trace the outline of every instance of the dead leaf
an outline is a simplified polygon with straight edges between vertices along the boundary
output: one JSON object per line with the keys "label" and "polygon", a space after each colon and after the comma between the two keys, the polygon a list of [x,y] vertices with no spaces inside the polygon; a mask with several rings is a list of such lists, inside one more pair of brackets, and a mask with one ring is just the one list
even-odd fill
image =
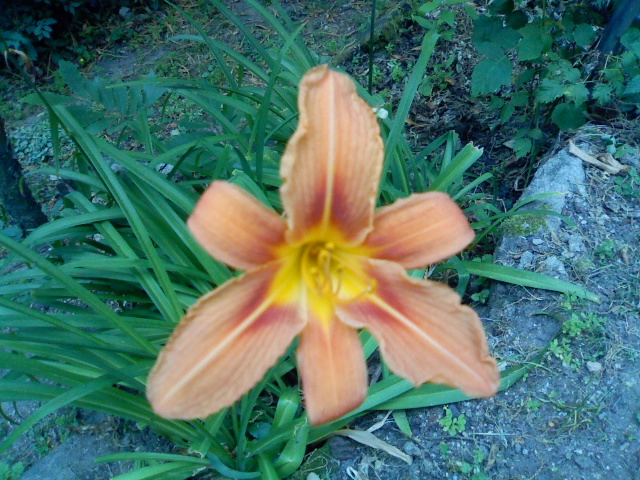
{"label": "dead leaf", "polygon": [[579,158],[585,162],[595,166],[610,174],[616,174],[629,171],[630,167],[621,164],[608,153],[601,156],[597,159],[578,147],[570,139],[569,144],[569,153]]}
{"label": "dead leaf", "polygon": [[413,461],[412,457],[406,454],[397,448],[380,439],[370,432],[366,431],[347,429],[342,429],[334,432],[334,435],[339,435],[347,437],[357,442],[379,450],[381,450],[391,455],[404,461],[409,465],[411,465]]}

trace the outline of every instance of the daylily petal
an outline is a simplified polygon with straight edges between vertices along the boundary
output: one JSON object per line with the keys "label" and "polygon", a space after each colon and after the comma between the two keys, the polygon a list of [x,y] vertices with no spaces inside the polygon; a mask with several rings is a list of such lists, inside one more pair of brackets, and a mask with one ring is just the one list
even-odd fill
{"label": "daylily petal", "polygon": [[365,241],[365,245],[373,249],[371,255],[376,258],[395,261],[407,269],[418,268],[443,260],[457,253],[473,241],[475,234],[463,212],[447,194],[439,192],[426,192],[401,199],[389,206],[383,207],[376,211],[373,230]]}
{"label": "daylily petal", "polygon": [[345,322],[359,328],[366,327],[379,342],[383,357],[392,371],[418,385],[428,381],[445,384],[461,389],[470,396],[492,396],[497,390],[500,380],[496,362],[489,354],[482,324],[473,310],[460,304],[460,298],[452,289],[436,282],[411,279],[399,265],[388,261],[370,260],[368,274],[378,282],[375,292],[351,303],[339,306],[338,314]]}
{"label": "daylily petal", "polygon": [[300,115],[298,128],[290,140],[282,157],[281,172],[284,181],[280,192],[289,225],[288,239],[293,243],[309,239],[309,235],[325,238],[332,232],[339,231],[346,243],[360,243],[371,227],[383,159],[383,146],[378,125],[372,109],[357,95],[354,83],[347,75],[330,70],[324,65],[307,72],[300,85],[299,100]]}
{"label": "daylily petal", "polygon": [[298,367],[301,375],[306,409],[310,420],[313,425],[324,423],[337,419],[360,405],[366,397],[368,380],[366,365],[359,336],[356,330],[346,325],[334,317],[331,321],[325,323],[317,320],[310,320],[300,336],[300,341],[297,351]]}
{"label": "daylily petal", "polygon": [[229,282],[200,299],[186,314],[162,352],[148,379],[147,396],[156,413],[166,418],[192,419],[205,417],[231,404],[256,384],[285,351],[304,325],[304,320],[299,316],[297,305],[277,305],[273,300],[278,294],[278,288],[271,283],[280,265],[273,263]]}
{"label": "daylily petal", "polygon": [[215,258],[235,268],[246,270],[271,261],[277,257],[275,250],[284,243],[286,223],[277,213],[265,206],[241,188],[227,182],[217,181],[211,184],[201,197],[187,223],[194,236],[207,252]]}

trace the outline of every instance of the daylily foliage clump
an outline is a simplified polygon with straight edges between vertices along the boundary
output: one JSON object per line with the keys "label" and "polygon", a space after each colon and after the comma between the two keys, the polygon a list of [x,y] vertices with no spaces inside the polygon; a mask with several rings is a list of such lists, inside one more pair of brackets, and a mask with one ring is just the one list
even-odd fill
{"label": "daylily foliage clump", "polygon": [[299,97],[300,124],[288,144],[281,162],[283,218],[238,187],[222,181],[213,182],[199,201],[187,224],[197,240],[213,257],[245,273],[203,296],[187,313],[168,342],[149,377],[147,395],[155,411],[165,417],[187,419],[205,417],[234,402],[256,384],[298,336],[297,359],[308,414],[313,425],[334,420],[361,404],[367,395],[368,377],[358,329],[367,328],[378,341],[383,358],[392,371],[417,385],[431,381],[459,388],[473,396],[490,396],[496,392],[500,379],[495,360],[489,355],[484,331],[476,314],[448,287],[433,281],[411,279],[404,270],[423,267],[456,254],[473,240],[474,233],[460,208],[445,193],[431,192],[416,194],[375,211],[375,201],[382,171],[384,150],[377,121],[371,109],[357,94],[350,77],[321,66],[309,71],[301,81]]}

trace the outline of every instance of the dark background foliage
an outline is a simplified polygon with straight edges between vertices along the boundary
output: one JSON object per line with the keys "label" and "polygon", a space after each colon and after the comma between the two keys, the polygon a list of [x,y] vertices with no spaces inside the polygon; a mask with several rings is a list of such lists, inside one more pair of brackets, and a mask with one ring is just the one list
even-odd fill
{"label": "dark background foliage", "polygon": [[26,0],[17,2],[6,0],[0,0],[1,11],[0,18],[0,54],[9,48],[22,51],[32,60],[39,60],[39,63],[75,55],[80,58],[90,57],[90,52],[84,51],[83,44],[94,42],[104,37],[117,41],[126,37],[126,29],[121,27],[112,29],[108,28],[109,19],[118,14],[125,18],[133,9],[143,9],[154,10],[159,8],[160,0]]}

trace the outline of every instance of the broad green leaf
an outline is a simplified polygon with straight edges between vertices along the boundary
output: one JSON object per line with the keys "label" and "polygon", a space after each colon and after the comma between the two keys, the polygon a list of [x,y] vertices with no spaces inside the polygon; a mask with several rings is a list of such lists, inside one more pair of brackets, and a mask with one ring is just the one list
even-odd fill
{"label": "broad green leaf", "polygon": [[538,59],[541,55],[543,50],[543,45],[538,38],[532,37],[527,37],[522,40],[519,44],[517,48],[518,54],[518,60],[522,62],[534,60]]}
{"label": "broad green leaf", "polygon": [[537,100],[542,103],[550,103],[564,95],[565,90],[564,86],[560,80],[558,79],[545,78],[541,83],[538,89]]}
{"label": "broad green leaf", "polygon": [[640,61],[640,28],[630,28],[620,39],[621,44],[625,46],[629,52],[630,52]]}
{"label": "broad green leaf", "polygon": [[504,26],[501,18],[494,17],[480,16],[474,23],[474,31],[472,39],[473,43],[477,46],[491,44],[495,45],[496,49],[502,53],[516,47],[520,38],[520,33],[509,27]]}
{"label": "broad green leaf", "polygon": [[504,50],[497,44],[493,42],[478,42],[473,44],[480,54],[491,60],[498,60],[502,58],[505,54]]}
{"label": "broad green leaf", "polygon": [[528,17],[526,13],[521,10],[516,10],[506,15],[505,22],[507,26],[515,30],[517,30],[526,25],[528,21]]}
{"label": "broad green leaf", "polygon": [[576,105],[580,105],[585,103],[588,99],[589,95],[589,91],[586,86],[582,83],[576,83],[578,84],[569,85],[565,91],[565,95],[567,98],[571,98]]}
{"label": "broad green leaf", "polygon": [[495,92],[501,87],[507,85],[511,85],[512,81],[512,67],[510,59],[504,55],[500,60],[494,60],[487,58],[478,63],[474,69],[472,76],[472,94],[476,96]]}
{"label": "broad green leaf", "polygon": [[578,108],[574,103],[562,103],[556,106],[552,114],[552,119],[558,126],[562,130],[568,130],[577,129],[586,123],[586,117],[582,109]]}
{"label": "broad green leaf", "polygon": [[514,9],[514,0],[496,0],[490,3],[489,10],[493,15],[501,15],[510,14]]}
{"label": "broad green leaf", "polygon": [[549,65],[549,69],[553,72],[554,76],[559,77],[566,84],[574,84],[579,82],[581,78],[582,74],[580,70],[576,68],[574,68],[572,63],[564,59],[562,59],[557,62],[557,70],[555,70],[555,66],[553,64]]}
{"label": "broad green leaf", "polygon": [[515,110],[516,106],[511,102],[504,104],[500,111],[500,121],[501,123],[505,123],[512,117],[515,112]]}
{"label": "broad green leaf", "polygon": [[594,88],[592,92],[592,98],[600,105],[605,105],[611,101],[614,92],[614,88],[610,84],[604,83],[598,83]]}
{"label": "broad green leaf", "polygon": [[445,10],[440,14],[439,18],[439,22],[441,22],[446,24],[453,28],[455,28],[456,24],[455,19],[455,12],[452,10]]}
{"label": "broad green leaf", "polygon": [[578,46],[580,46],[586,49],[592,45],[595,39],[595,34],[594,27],[586,23],[581,24],[577,25],[573,33],[574,40]]}
{"label": "broad green leaf", "polygon": [[521,61],[532,61],[540,58],[542,54],[550,49],[552,42],[551,37],[548,36],[542,27],[538,24],[530,24],[518,30],[523,37],[517,47],[518,55],[518,59]]}
{"label": "broad green leaf", "polygon": [[640,75],[637,75],[628,83],[624,91],[624,95],[626,96],[633,95],[640,93]]}
{"label": "broad green leaf", "polygon": [[513,145],[513,149],[516,154],[516,158],[522,158],[526,156],[531,152],[532,146],[532,141],[528,138],[519,138],[514,141]]}

